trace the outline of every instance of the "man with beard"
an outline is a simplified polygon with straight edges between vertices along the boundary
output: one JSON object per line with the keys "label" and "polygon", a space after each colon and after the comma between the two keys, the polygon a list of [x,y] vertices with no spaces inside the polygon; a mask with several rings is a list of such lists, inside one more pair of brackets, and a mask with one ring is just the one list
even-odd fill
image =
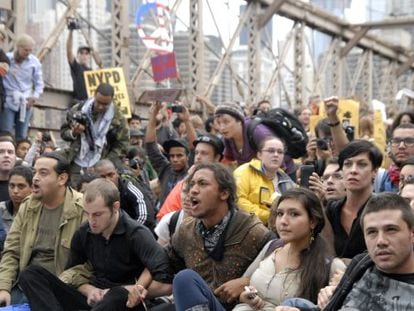
{"label": "man with beard", "polygon": [[44,153],[34,164],[33,193],[20,206],[6,239],[3,255],[0,264],[0,304],[10,305],[24,302],[25,298],[17,285],[19,274],[27,265],[38,265],[55,274],[60,274],[64,269],[69,253],[72,236],[83,220],[82,195],[69,187],[69,172],[70,166],[67,160],[57,153]]}
{"label": "man with beard", "polygon": [[[118,189],[111,181],[100,178],[88,183],[84,196],[84,212],[88,220],[75,232],[71,245],[69,259],[65,271],[58,277],[41,267],[35,266],[30,266],[21,273],[20,284],[30,303],[31,311],[54,311],[58,310],[75,311],[81,310],[108,311],[143,311],[147,310],[144,298],[167,294],[171,292],[171,278],[167,253],[157,243],[149,230],[129,217],[120,207],[120,197]],[[151,288],[146,289],[152,279]]]}
{"label": "man with beard", "polygon": [[410,124],[402,124],[395,129],[392,133],[392,137],[389,143],[391,151],[390,154],[393,163],[383,175],[381,179],[380,188],[380,192],[389,191],[393,192],[397,192],[399,188],[400,173],[402,164],[411,156],[414,156],[414,124],[408,123]]}
{"label": "man with beard", "polygon": [[0,115],[0,129],[4,131],[14,132],[16,141],[27,137],[29,124],[31,118],[33,114],[33,108],[43,92],[44,85],[42,73],[42,66],[38,58],[32,53],[35,42],[33,38],[26,34],[22,34],[15,39],[15,50],[6,54],[10,61],[10,67],[7,74],[3,77],[3,83],[6,96],[2,112]]}

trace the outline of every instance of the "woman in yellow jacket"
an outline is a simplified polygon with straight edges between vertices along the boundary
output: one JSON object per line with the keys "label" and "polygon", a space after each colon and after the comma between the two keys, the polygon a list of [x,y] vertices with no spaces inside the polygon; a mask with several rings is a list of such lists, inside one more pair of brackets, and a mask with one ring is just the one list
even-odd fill
{"label": "woman in yellow jacket", "polygon": [[240,166],[234,171],[234,176],[237,184],[238,206],[248,212],[254,213],[260,218],[263,223],[267,223],[270,213],[270,208],[273,201],[276,197],[281,195],[285,191],[296,186],[289,176],[280,168],[282,164],[285,149],[284,144],[278,137],[270,136],[262,141],[259,146],[259,150],[257,154],[257,159],[252,159],[251,161]]}

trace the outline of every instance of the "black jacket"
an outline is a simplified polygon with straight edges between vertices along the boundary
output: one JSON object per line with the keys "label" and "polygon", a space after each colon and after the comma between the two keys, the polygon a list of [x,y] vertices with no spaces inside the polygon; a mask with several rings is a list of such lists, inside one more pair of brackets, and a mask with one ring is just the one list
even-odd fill
{"label": "black jacket", "polygon": [[151,196],[151,194],[147,192],[145,188],[140,185],[137,181],[133,181],[132,178],[126,178],[124,175],[119,177],[119,181],[118,188],[120,192],[120,198],[121,208],[127,212],[130,217],[136,220],[140,223],[148,227],[153,232],[155,222],[155,218],[154,205]]}
{"label": "black jacket", "polygon": [[354,257],[350,264],[346,270],[331,299],[329,303],[323,310],[326,311],[335,311],[340,309],[345,299],[349,293],[352,289],[354,284],[359,281],[366,271],[368,269],[374,265],[374,263],[367,253],[365,252]]}

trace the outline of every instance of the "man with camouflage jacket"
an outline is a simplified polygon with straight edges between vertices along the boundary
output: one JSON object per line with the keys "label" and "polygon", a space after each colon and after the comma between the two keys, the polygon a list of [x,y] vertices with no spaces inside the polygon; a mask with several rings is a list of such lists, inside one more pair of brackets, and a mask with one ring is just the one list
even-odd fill
{"label": "man with camouflage jacket", "polygon": [[125,118],[122,113],[113,101],[114,93],[114,89],[110,84],[102,83],[97,87],[94,97],[90,98],[85,103],[75,105],[68,113],[67,122],[62,125],[61,130],[61,136],[63,140],[70,142],[70,147],[65,151],[67,158],[71,163],[72,182],[76,182],[80,173],[87,168],[94,166],[98,161],[104,158],[110,159],[117,167],[121,167],[122,163],[122,158],[126,153],[129,141],[127,124]]}

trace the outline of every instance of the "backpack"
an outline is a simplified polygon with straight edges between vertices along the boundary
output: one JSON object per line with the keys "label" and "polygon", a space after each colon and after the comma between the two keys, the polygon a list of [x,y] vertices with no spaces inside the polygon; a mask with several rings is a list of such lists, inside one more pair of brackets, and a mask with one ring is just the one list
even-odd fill
{"label": "backpack", "polygon": [[177,212],[176,210],[170,219],[170,221],[168,225],[168,226],[170,237],[171,239],[172,237],[172,236],[175,232],[176,228],[176,224],[177,225],[181,210],[178,210]]}
{"label": "backpack", "polygon": [[247,135],[249,143],[255,151],[258,151],[258,146],[254,138],[254,131],[257,125],[262,124],[272,131],[275,135],[283,140],[286,146],[288,155],[293,158],[299,158],[307,154],[306,147],[308,142],[308,138],[305,130],[295,115],[281,108],[273,108],[266,112],[252,117],[250,123],[247,128]]}

